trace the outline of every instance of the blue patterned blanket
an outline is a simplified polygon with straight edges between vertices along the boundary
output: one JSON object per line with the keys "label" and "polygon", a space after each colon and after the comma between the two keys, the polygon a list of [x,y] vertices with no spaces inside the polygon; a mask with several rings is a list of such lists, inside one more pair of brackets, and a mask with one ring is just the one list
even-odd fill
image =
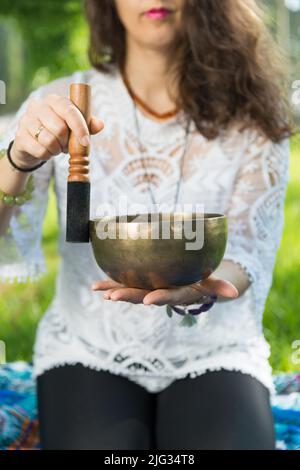
{"label": "blue patterned blanket", "polygon": [[[32,377],[32,364],[20,361],[7,364],[0,366],[0,449],[5,450],[9,449],[13,450],[40,449],[39,430],[37,412],[35,382]],[[287,374],[283,373],[273,376],[277,394],[272,398],[272,408],[275,420],[276,442],[277,449],[292,450],[300,450],[300,374]]]}

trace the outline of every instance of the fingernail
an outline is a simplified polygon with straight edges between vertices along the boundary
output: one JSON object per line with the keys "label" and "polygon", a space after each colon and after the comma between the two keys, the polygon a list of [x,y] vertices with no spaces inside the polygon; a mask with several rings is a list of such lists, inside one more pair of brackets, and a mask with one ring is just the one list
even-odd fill
{"label": "fingernail", "polygon": [[86,135],[80,139],[80,144],[84,146],[88,146],[90,142],[90,139],[88,135]]}
{"label": "fingernail", "polygon": [[104,299],[109,299],[109,295],[105,293],[103,296]]}

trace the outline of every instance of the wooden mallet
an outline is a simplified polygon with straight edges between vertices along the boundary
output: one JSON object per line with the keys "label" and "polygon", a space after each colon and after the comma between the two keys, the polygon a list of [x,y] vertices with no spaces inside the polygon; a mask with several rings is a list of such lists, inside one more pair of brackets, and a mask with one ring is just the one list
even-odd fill
{"label": "wooden mallet", "polygon": [[[90,191],[89,168],[89,160],[90,146],[82,146],[71,130],[69,140],[68,149],[70,157],[69,160],[69,175],[67,181],[67,200],[66,223],[66,242],[85,243],[90,241],[89,225],[90,211]],[[70,85],[70,99],[83,115],[90,131],[91,109],[91,89],[90,85],[82,83],[74,83]]]}

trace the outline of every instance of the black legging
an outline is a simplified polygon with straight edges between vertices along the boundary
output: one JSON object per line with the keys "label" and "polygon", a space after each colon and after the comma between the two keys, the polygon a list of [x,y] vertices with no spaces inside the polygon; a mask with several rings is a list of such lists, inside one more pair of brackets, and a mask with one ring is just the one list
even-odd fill
{"label": "black legging", "polygon": [[178,379],[160,393],[151,393],[128,378],[105,371],[97,371],[78,364],[54,368],[37,377],[38,407],[39,411],[41,444],[43,449],[167,450],[237,449],[275,449],[274,426],[268,390],[259,382],[250,376],[239,372],[226,371],[210,372],[198,377]]}

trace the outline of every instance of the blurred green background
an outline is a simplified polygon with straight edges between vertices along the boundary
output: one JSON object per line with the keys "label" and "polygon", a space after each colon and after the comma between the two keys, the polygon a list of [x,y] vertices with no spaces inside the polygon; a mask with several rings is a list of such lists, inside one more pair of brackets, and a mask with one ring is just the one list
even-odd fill
{"label": "blurred green background", "polygon": [[[87,57],[88,30],[83,15],[82,2],[78,0],[52,0],[48,3],[37,0],[0,0],[0,80],[7,82],[7,103],[0,106],[0,135],[10,118],[31,90],[55,78],[66,75],[76,70],[90,67]],[[268,298],[264,319],[265,334],[271,345],[271,362],[274,372],[299,370],[300,366],[292,362],[292,343],[300,338],[300,284],[300,242],[298,234],[300,233],[300,177],[299,173],[300,153],[299,138],[292,141],[291,177],[287,194],[285,212],[285,227],[282,241],[278,252],[272,287]],[[58,228],[55,195],[51,181],[49,196],[49,202],[43,228],[43,245],[48,271],[38,282],[25,284],[0,284],[0,339],[6,342],[6,360],[31,360],[36,326],[53,297],[55,288],[55,281],[59,260],[57,246]],[[266,14],[266,21],[272,33],[287,54],[290,89],[292,94],[292,82],[300,78],[300,0],[265,0]],[[296,113],[300,110],[295,108]]]}

